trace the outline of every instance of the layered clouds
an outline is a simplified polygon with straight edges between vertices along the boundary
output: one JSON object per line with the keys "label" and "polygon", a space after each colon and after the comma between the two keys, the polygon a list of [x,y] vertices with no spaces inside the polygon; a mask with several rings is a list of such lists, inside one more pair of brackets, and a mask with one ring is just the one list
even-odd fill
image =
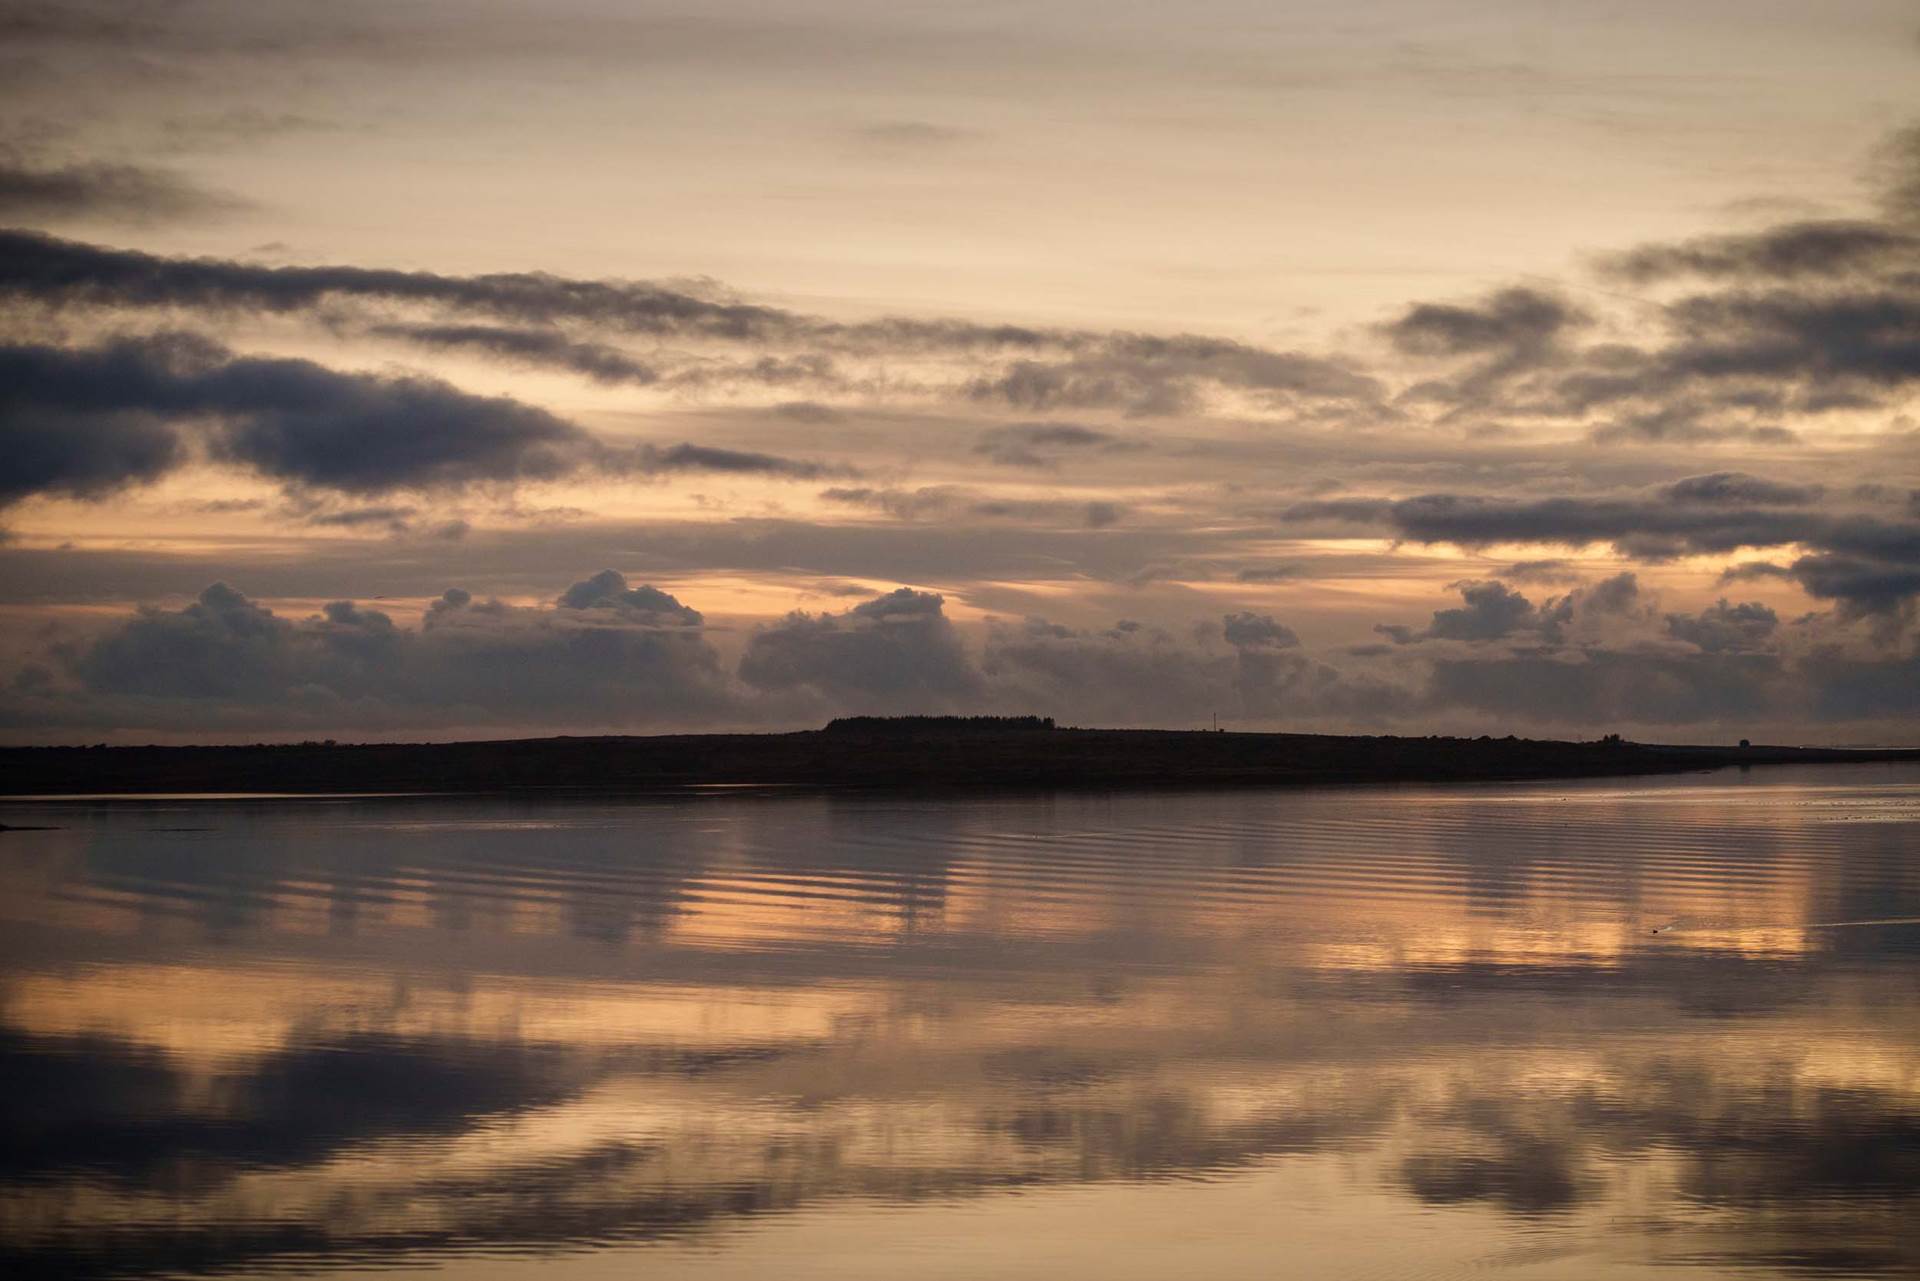
{"label": "layered clouds", "polygon": [[1175,629],[1128,619],[1082,628],[1034,616],[955,621],[942,594],[903,586],[838,609],[799,610],[738,632],[675,595],[608,569],[574,582],[550,599],[515,604],[450,587],[405,621],[376,605],[338,599],[304,614],[278,611],[221,582],[177,608],[150,606],[90,630],[54,636],[15,671],[0,701],[5,731],[53,737],[360,734],[791,727],[845,714],[1026,712],[1086,725],[1195,726],[1217,715],[1232,726],[1375,731],[1425,726],[1572,734],[1627,730],[1657,737],[1770,731],[1873,733],[1917,711],[1912,653],[1849,646],[1817,615],[1786,621],[1766,603],[1720,597],[1699,611],[1671,610],[1630,571],[1540,597],[1500,580],[1466,580],[1422,623],[1380,622],[1377,643],[1310,647],[1282,620],[1250,610],[1194,617]]}
{"label": "layered clouds", "polygon": [[[235,103],[169,116],[164,141],[135,156],[101,125],[22,127],[1,142],[0,314],[0,668],[10,733],[293,733],[803,725],[840,712],[1007,710],[1077,722],[1428,730],[1489,729],[1901,739],[1920,597],[1920,155],[1909,127],[1870,147],[1857,185],[1806,201],[1692,215],[1693,231],[1559,247],[1581,265],[1554,275],[1396,275],[1395,293],[1350,324],[1292,303],[1307,275],[1275,274],[1268,319],[1140,323],[1151,308],[987,308],[904,291],[744,290],[672,267],[632,274],[655,254],[642,218],[620,263],[599,268],[559,232],[537,253],[458,241],[430,264],[338,237],[260,244],[219,229],[262,213],[258,192],[224,179],[216,158],[389,127]],[[210,61],[307,56],[245,23],[188,47],[162,19],[70,22],[40,10],[8,20],[47,66],[124,60],[136,46],[175,48],[194,86]],[[902,115],[833,127],[834,144],[894,174],[992,152],[1003,136]],[[371,47],[306,30],[344,65]],[[478,40],[443,54],[493,58],[504,46]]]}
{"label": "layered clouds", "polygon": [[17,675],[5,703],[10,728],[112,729],[128,725],[174,732],[191,729],[268,735],[349,727],[363,732],[529,724],[683,724],[727,710],[730,693],[697,611],[650,587],[631,588],[610,571],[575,584],[550,604],[510,605],[453,587],[434,600],[416,626],[400,625],[383,610],[340,599],[305,617],[285,617],[225,583],[212,584],[180,609],[146,608],[82,643],[61,646]]}

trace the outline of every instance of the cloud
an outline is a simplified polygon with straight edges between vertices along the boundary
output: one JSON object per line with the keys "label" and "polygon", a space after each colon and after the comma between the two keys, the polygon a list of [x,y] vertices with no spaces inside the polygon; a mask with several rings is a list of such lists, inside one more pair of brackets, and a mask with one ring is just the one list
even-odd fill
{"label": "cloud", "polygon": [[1697,613],[1661,611],[1632,574],[1619,574],[1536,604],[1498,582],[1459,583],[1465,605],[1436,611],[1430,627],[1379,626],[1411,660],[1423,664],[1424,684],[1416,704],[1427,716],[1472,711],[1495,719],[1594,728],[1616,723],[1658,727],[1769,724],[1897,718],[1908,699],[1899,696],[1875,709],[1858,691],[1887,687],[1912,666],[1911,656],[1865,657],[1819,643],[1797,654],[1784,642],[1779,616],[1766,603],[1717,601]]}
{"label": "cloud", "polygon": [[1411,306],[1397,319],[1384,326],[1384,333],[1398,350],[1411,355],[1448,357],[1494,353],[1509,356],[1540,351],[1567,333],[1591,323],[1587,314],[1560,298],[1527,287],[1506,288],[1472,305],[1424,303]]}
{"label": "cloud", "polygon": [[1560,559],[1547,558],[1514,562],[1501,571],[1501,577],[1518,581],[1563,581],[1578,576],[1574,563]]}
{"label": "cloud", "polygon": [[973,351],[1006,348],[1078,347],[1107,341],[1101,334],[960,321],[887,318],[853,324],[831,320],[654,282],[563,277],[539,272],[506,272],[464,276],[341,265],[277,267],[226,259],[168,257],[62,239],[38,231],[0,229],[0,293],[52,305],[121,308],[185,308],[227,312],[318,313],[333,304],[416,305],[527,326],[574,322],[626,333],[727,342],[817,341],[868,349]]}
{"label": "cloud", "polygon": [[846,713],[1042,713],[1072,724],[1194,726],[1215,713],[1248,726],[1435,729],[1522,723],[1577,737],[1633,725],[1675,736],[1676,727],[1857,723],[1896,737],[1913,703],[1911,653],[1875,657],[1786,629],[1768,605],[1720,600],[1696,613],[1662,609],[1631,574],[1614,575],[1536,603],[1498,582],[1458,583],[1462,605],[1435,609],[1428,627],[1381,626],[1397,645],[1349,647],[1338,664],[1320,659],[1278,618],[1243,610],[1173,628],[1126,619],[1100,629],[1035,618],[991,621],[970,636],[948,618],[942,595],[904,587],[833,612],[797,611],[752,631],[731,670],[711,644],[701,611],[662,590],[607,569],[571,584],[548,605],[518,606],[449,588],[409,627],[382,609],[342,599],[306,616],[285,616],[221,583],[179,608],[146,607],[82,640],[55,638],[0,685],[0,724],[42,736],[65,729],[234,735],[512,726],[527,732],[757,723],[792,728]]}
{"label": "cloud", "polygon": [[0,159],[0,218],[26,221],[80,219],[142,225],[209,217],[244,208],[246,203],[232,196],[208,190],[171,171],[127,164],[89,163],[37,168]]}
{"label": "cloud", "polygon": [[553,479],[589,470],[630,473],[701,471],[814,478],[845,469],[693,444],[610,447],[563,418],[510,398],[474,396],[434,378],[341,372],[305,360],[240,356],[197,336],[175,333],[76,349],[18,343],[0,348],[0,503],[42,492],[98,497],[121,485],[154,479],[188,459],[191,448],[289,485],[360,494]]}
{"label": "cloud", "polygon": [[1608,284],[1660,289],[1659,296],[1632,298],[1641,306],[1627,325],[1609,325],[1600,341],[1573,341],[1592,319],[1537,290],[1509,289],[1474,304],[1419,303],[1383,328],[1400,353],[1452,362],[1450,372],[1407,389],[1406,402],[1438,406],[1438,422],[1577,424],[1599,443],[1617,446],[1744,440],[1759,445],[1788,445],[1799,435],[1787,419],[1889,407],[1909,399],[1920,371],[1920,229],[1913,192],[1920,189],[1920,133],[1909,128],[1883,144],[1875,180],[1884,197],[1879,217],[1796,219],[1752,231],[1646,244],[1600,258],[1599,275]]}
{"label": "cloud", "polygon": [[[442,349],[476,350],[500,359],[572,370],[602,381],[644,384],[650,373],[661,386],[685,390],[742,386],[880,387],[1043,410],[1059,407],[1111,408],[1135,415],[1166,415],[1198,404],[1210,388],[1241,396],[1264,408],[1377,404],[1384,391],[1378,380],[1336,359],[1190,334],[1168,336],[945,319],[888,317],[850,323],[737,300],[717,287],[515,272],[462,276],[350,266],[273,266],[223,259],[166,257],[17,230],[0,232],[0,295],[58,308],[195,310],[216,314],[300,315],[337,330],[351,307],[375,312],[363,325],[374,334]],[[566,325],[708,346],[741,345],[805,350],[765,350],[744,360],[688,351],[641,361],[608,344],[561,334]],[[864,380],[841,370],[834,353],[955,363],[961,367],[929,369],[925,383],[901,384],[879,366]],[[426,309],[433,319],[394,319],[393,308]]]}
{"label": "cloud", "polygon": [[1430,625],[1418,639],[1487,640],[1507,637],[1518,628],[1537,625],[1536,611],[1528,599],[1497,581],[1463,583],[1460,589],[1465,604],[1461,607],[1435,611]]}
{"label": "cloud", "polygon": [[1125,619],[1105,629],[1077,629],[1037,618],[990,627],[981,662],[1000,706],[1037,709],[1067,722],[1087,724],[1180,726],[1204,724],[1214,713],[1244,721],[1268,722],[1277,717],[1376,721],[1409,704],[1408,690],[1384,682],[1346,675],[1297,651],[1299,640],[1291,629],[1268,616],[1238,612],[1213,625],[1197,624],[1187,637]]}
{"label": "cloud", "polygon": [[791,401],[773,405],[771,412],[790,421],[811,425],[831,424],[842,420],[843,415],[831,406],[809,401]]}
{"label": "cloud", "polygon": [[1797,713],[1799,705],[1779,657],[1771,654],[1669,655],[1595,649],[1569,654],[1510,654],[1438,658],[1433,664],[1425,695],[1430,708],[1479,711],[1507,722],[1553,723],[1598,729],[1616,723],[1671,727],[1779,718]]}
{"label": "cloud", "polygon": [[902,588],[837,613],[795,612],[752,633],[738,672],[747,685],[774,694],[810,694],[829,705],[853,710],[944,711],[963,709],[982,691],[981,676],[944,611],[941,595]]}
{"label": "cloud", "polygon": [[650,385],[660,379],[657,369],[604,344],[574,341],[556,330],[486,325],[387,324],[370,327],[370,333],[436,349],[472,351],[515,363],[568,370],[604,384]]}
{"label": "cloud", "polygon": [[418,512],[415,507],[408,505],[377,505],[326,512],[318,512],[305,518],[308,524],[325,527],[358,528],[373,525],[382,525],[395,532],[408,529],[410,520]]}
{"label": "cloud", "polygon": [[698,627],[705,621],[699,611],[683,605],[672,596],[649,585],[629,589],[626,578],[617,571],[607,569],[572,585],[558,599],[557,604],[562,608],[574,610],[604,609],[613,611],[624,619],[640,620],[655,626]]}
{"label": "cloud", "polygon": [[1263,583],[1288,581],[1310,576],[1309,566],[1297,563],[1275,563],[1242,567],[1235,575],[1237,581],[1249,583]]}
{"label": "cloud", "polygon": [[[127,485],[155,480],[179,465],[187,454],[180,434],[172,425],[136,411],[72,412],[59,407],[18,403],[0,386],[0,508],[33,494],[61,494],[95,500]],[[0,349],[0,379],[15,365],[8,352]]]}
{"label": "cloud", "polygon": [[1840,277],[1881,271],[1893,263],[1920,263],[1920,234],[1874,222],[1853,220],[1792,222],[1753,233],[1703,237],[1675,244],[1647,245],[1601,260],[1604,273],[1628,283],[1642,285],[1688,276],[1743,282]]}
{"label": "cloud", "polygon": [[1920,221],[1920,124],[1911,124],[1892,133],[1877,147],[1870,167],[1869,176],[1879,195],[1881,207],[1887,218],[1899,224],[1909,225]]}
{"label": "cloud", "polygon": [[271,267],[213,258],[168,258],[131,250],[108,249],[28,231],[0,231],[0,291],[46,303],[123,307],[169,307],[277,313],[314,310],[330,301],[353,299],[427,304],[483,314],[522,323],[549,323],[562,319],[589,321],[632,332],[741,338],[764,337],[791,331],[796,319],[779,310],[708,299],[650,283],[570,279],[538,273],[500,273],[466,277],[345,266]]}
{"label": "cloud", "polygon": [[[189,431],[211,456],[290,483],[362,493],[563,475],[593,455],[597,446],[586,433],[549,413],[507,398],[472,396],[435,379],[342,373],[304,360],[239,357],[201,338],[172,333],[152,338],[118,340],[85,350],[21,344],[1,347],[0,436],[8,445],[0,465],[0,493],[15,497],[44,490],[96,494],[116,483],[149,479],[182,460]],[[22,449],[45,439],[47,422],[69,423],[86,442],[117,441],[117,450],[94,448],[56,458],[45,448],[22,464]],[[107,473],[112,462],[126,463],[117,477]]]}
{"label": "cloud", "polygon": [[988,521],[1009,521],[1056,526],[1063,525],[1102,530],[1122,520],[1126,510],[1121,504],[1101,500],[1087,501],[993,498],[959,486],[927,486],[912,491],[869,487],[836,487],[821,491],[820,497],[829,502],[872,509],[902,521],[954,520],[965,516]]}
{"label": "cloud", "polygon": [[1019,623],[997,623],[989,630],[981,663],[1005,705],[1056,716],[1061,722],[1095,725],[1189,725],[1204,722],[1214,711],[1238,709],[1232,688],[1234,665],[1230,654],[1185,643],[1165,630],[1123,620],[1106,629],[1078,629],[1031,617]]}
{"label": "cloud", "polygon": [[652,587],[628,588],[617,573],[576,583],[554,608],[510,606],[452,588],[439,599],[418,629],[402,628],[387,613],[342,599],[303,619],[285,618],[226,584],[214,584],[181,609],[146,608],[64,659],[64,684],[44,691],[33,705],[48,723],[123,724],[153,728],[215,726],[229,729],[513,723],[557,725],[677,723],[726,710],[729,694],[717,657],[703,636],[699,614]]}
{"label": "cloud", "polygon": [[1772,608],[1758,602],[1730,605],[1724,597],[1697,615],[1671,614],[1666,617],[1668,633],[1707,652],[1756,651],[1761,650],[1778,628],[1778,616]]}
{"label": "cloud", "polygon": [[1427,628],[1417,630],[1407,625],[1376,625],[1374,631],[1398,645],[1415,645],[1427,642],[1454,642],[1471,645],[1516,640],[1532,646],[1561,644],[1573,631],[1588,641],[1607,633],[1619,634],[1621,623],[1650,620],[1636,575],[1623,572],[1548,598],[1539,605],[1499,580],[1469,580],[1451,584],[1461,595],[1463,605],[1435,611]]}
{"label": "cloud", "polygon": [[703,471],[727,474],[766,475],[802,479],[858,475],[852,467],[789,459],[759,452],[732,450],[683,442],[666,448],[644,445],[628,452],[608,451],[599,455],[602,463],[614,470],[629,469],[647,472]]}
{"label": "cloud", "polygon": [[1609,542],[1623,553],[1656,560],[1683,554],[1722,554],[1742,549],[1801,545],[1815,550],[1787,570],[1813,595],[1841,601],[1857,612],[1885,613],[1920,593],[1920,521],[1882,509],[1836,509],[1812,505],[1819,487],[1785,485],[1737,473],[1719,473],[1680,480],[1641,497],[1512,499],[1434,493],[1400,500],[1349,497],[1307,501],[1286,509],[1284,519],[1302,523],[1335,522],[1380,527],[1419,543],[1453,542],[1470,548],[1505,543],[1544,543],[1578,547]]}
{"label": "cloud", "polygon": [[1143,445],[1085,425],[1065,422],[1033,422],[1013,424],[988,430],[981,435],[974,451],[1001,465],[1029,467],[1055,466],[1062,454],[1090,451],[1113,452],[1141,449]]}
{"label": "cloud", "polygon": [[1271,616],[1242,612],[1227,615],[1223,620],[1223,635],[1228,644],[1238,650],[1279,649],[1291,649],[1299,646],[1299,638],[1292,629],[1276,622]]}
{"label": "cloud", "polygon": [[1788,569],[1801,588],[1816,599],[1836,600],[1854,614],[1892,616],[1905,614],[1920,595],[1920,563],[1910,554],[1896,562],[1845,555],[1821,554],[1797,558]]}
{"label": "cloud", "polygon": [[1112,408],[1134,416],[1164,416],[1196,408],[1202,389],[1209,385],[1248,394],[1269,405],[1298,401],[1373,402],[1383,392],[1379,382],[1335,360],[1300,353],[1271,351],[1225,340],[1188,335],[1165,337],[1118,333],[1098,340],[1079,340],[1080,353],[1061,360],[1020,359],[998,372],[976,376],[963,391],[975,401],[999,402],[1031,412],[1063,408]]}
{"label": "cloud", "polygon": [[1663,487],[1659,493],[1674,503],[1700,503],[1800,505],[1815,502],[1823,493],[1822,486],[1786,484],[1739,472],[1718,472],[1684,478]]}

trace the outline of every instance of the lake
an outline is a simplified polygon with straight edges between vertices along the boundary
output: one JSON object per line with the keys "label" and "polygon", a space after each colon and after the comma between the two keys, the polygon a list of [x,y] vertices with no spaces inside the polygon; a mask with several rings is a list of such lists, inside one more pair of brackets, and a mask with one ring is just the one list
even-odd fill
{"label": "lake", "polygon": [[6,801],[0,838],[0,1271],[9,1277],[444,1271],[479,1278],[1135,1278],[1780,1275],[1920,1274],[1920,766],[1860,765],[1530,785],[918,798],[721,789],[629,797],[178,798]]}

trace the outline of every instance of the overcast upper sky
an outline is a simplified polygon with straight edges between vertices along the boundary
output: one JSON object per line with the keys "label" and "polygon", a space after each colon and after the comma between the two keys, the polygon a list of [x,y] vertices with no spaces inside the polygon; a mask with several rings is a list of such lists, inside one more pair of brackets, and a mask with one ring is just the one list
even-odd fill
{"label": "overcast upper sky", "polygon": [[841,712],[1034,712],[1081,724],[1233,727],[1882,743],[1920,739],[1920,14],[1909,0],[1402,0],[920,4],[858,0],[0,3],[0,737],[10,742],[364,738],[809,726]]}

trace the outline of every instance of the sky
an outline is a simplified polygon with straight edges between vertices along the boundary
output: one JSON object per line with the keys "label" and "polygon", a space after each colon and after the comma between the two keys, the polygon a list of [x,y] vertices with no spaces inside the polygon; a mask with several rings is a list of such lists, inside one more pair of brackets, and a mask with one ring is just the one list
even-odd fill
{"label": "sky", "polygon": [[1069,724],[1657,739],[1920,743],[1920,14],[1908,0],[1620,0],[922,4],[860,0],[494,3],[0,3],[0,741],[84,743],[426,738],[808,727],[845,713],[1037,713]]}

